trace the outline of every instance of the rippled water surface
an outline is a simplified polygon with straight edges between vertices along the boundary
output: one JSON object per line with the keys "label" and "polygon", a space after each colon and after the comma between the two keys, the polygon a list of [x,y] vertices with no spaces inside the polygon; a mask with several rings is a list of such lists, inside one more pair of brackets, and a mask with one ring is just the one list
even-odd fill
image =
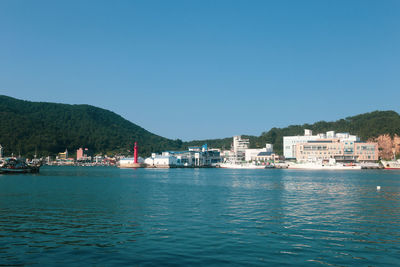
{"label": "rippled water surface", "polygon": [[390,266],[400,266],[400,172],[372,170],[335,172],[327,171],[261,170],[191,169],[158,170],[154,169],[125,169],[94,167],[43,167],[40,174],[30,175],[0,175],[0,265],[99,265],[103,266],[126,265],[269,265]]}

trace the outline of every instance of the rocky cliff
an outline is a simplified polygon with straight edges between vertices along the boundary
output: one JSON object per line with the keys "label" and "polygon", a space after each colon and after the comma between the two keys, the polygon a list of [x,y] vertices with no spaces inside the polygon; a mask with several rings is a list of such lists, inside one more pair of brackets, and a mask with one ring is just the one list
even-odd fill
{"label": "rocky cliff", "polygon": [[383,134],[385,135],[381,135],[376,138],[371,138],[369,141],[378,143],[379,151],[379,157],[383,159],[389,159],[393,158],[393,153],[394,153],[399,156],[400,152],[400,137],[396,133],[393,137],[388,134]]}

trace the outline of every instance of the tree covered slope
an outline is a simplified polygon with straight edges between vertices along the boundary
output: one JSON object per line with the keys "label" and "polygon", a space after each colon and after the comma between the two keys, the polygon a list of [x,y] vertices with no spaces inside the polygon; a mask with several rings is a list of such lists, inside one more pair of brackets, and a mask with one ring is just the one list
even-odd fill
{"label": "tree covered slope", "polygon": [[37,151],[40,156],[52,155],[67,149],[72,152],[81,147],[86,147],[97,153],[127,153],[128,150],[132,150],[133,142],[137,141],[140,145],[140,154],[144,155],[169,149],[182,149],[182,140],[171,140],[154,134],[110,111],[88,105],[74,105],[36,102],[24,101],[5,96],[0,96],[0,143],[5,149],[5,154],[19,154],[28,156]]}
{"label": "tree covered slope", "polygon": [[[167,150],[182,150],[190,146],[199,146],[207,143],[209,147],[229,149],[232,141],[231,137],[220,139],[198,140],[186,142],[168,139],[154,134],[110,111],[88,105],[74,105],[25,101],[5,96],[0,96],[0,143],[5,149],[5,154],[19,154],[27,156],[32,156],[36,150],[39,156],[53,155],[66,149],[73,152],[80,147],[86,147],[97,153],[126,153],[132,149],[133,142],[137,141],[140,146],[140,155],[147,156],[154,152],[159,152]],[[374,111],[331,122],[321,121],[313,124],[293,125],[283,128],[273,128],[259,136],[242,136],[250,139],[251,148],[264,147],[266,143],[272,143],[276,152],[282,155],[283,141],[283,136],[303,135],[305,129],[311,129],[315,134],[332,130],[338,132],[348,132],[359,136],[363,141],[383,135],[400,135],[400,115],[393,111]]]}
{"label": "tree covered slope", "polygon": [[[273,128],[263,133],[259,136],[242,136],[245,138],[250,138],[250,147],[264,147],[266,143],[270,143],[274,145],[274,150],[279,154],[283,154],[283,136],[304,135],[304,129],[312,129],[314,134],[327,132],[332,130],[338,132],[348,132],[358,136],[365,141],[372,138],[387,134],[391,136],[400,135],[400,118],[399,114],[393,111],[373,111],[375,112],[366,113],[331,122],[320,121],[313,124],[293,125],[283,128]],[[222,147],[229,148],[229,144],[232,142],[232,138],[224,138],[226,139],[203,140],[189,142],[192,145],[199,145],[205,142],[209,142],[214,147]]]}

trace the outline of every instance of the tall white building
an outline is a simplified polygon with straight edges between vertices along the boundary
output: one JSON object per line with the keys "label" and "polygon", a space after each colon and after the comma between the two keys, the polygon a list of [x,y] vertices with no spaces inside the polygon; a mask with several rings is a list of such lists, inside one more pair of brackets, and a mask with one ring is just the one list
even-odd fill
{"label": "tall white building", "polygon": [[306,143],[309,141],[313,141],[317,140],[326,139],[339,138],[341,142],[346,141],[358,141],[360,140],[357,136],[346,133],[335,133],[335,131],[329,131],[324,134],[312,135],[312,130],[304,129],[304,136],[283,136],[283,154],[286,159],[296,159],[296,144],[302,143]]}
{"label": "tall white building", "polygon": [[233,143],[232,148],[235,155],[237,159],[244,159],[246,149],[248,149],[249,145],[249,139],[242,139],[241,136],[234,136],[233,139]]}

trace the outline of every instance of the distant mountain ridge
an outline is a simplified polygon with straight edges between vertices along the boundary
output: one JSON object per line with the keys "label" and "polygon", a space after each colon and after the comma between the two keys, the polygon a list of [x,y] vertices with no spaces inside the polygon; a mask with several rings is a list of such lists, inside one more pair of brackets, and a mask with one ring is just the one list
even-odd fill
{"label": "distant mountain ridge", "polygon": [[[147,156],[154,152],[158,152],[170,150],[183,150],[190,146],[208,144],[208,147],[230,149],[232,137],[220,139],[196,140],[188,142],[183,142],[179,139],[173,140],[156,135],[110,111],[89,105],[75,105],[26,101],[0,95],[0,143],[5,149],[5,154],[19,154],[31,157],[36,151],[39,156],[54,155],[67,149],[74,154],[78,147],[86,147],[97,153],[120,153],[127,154],[132,150],[133,142],[138,141],[140,155]],[[385,136],[386,140],[400,135],[400,115],[394,111],[374,111],[331,122],[320,121],[312,124],[294,125],[283,128],[273,128],[263,133],[259,136],[242,136],[250,139],[250,147],[264,147],[266,143],[272,143],[277,154],[282,154],[283,148],[283,136],[302,135],[305,129],[311,129],[315,133],[321,133],[332,130],[338,132],[347,132],[357,135],[363,140],[375,140],[379,137]],[[386,150],[387,155],[391,154]]]}

